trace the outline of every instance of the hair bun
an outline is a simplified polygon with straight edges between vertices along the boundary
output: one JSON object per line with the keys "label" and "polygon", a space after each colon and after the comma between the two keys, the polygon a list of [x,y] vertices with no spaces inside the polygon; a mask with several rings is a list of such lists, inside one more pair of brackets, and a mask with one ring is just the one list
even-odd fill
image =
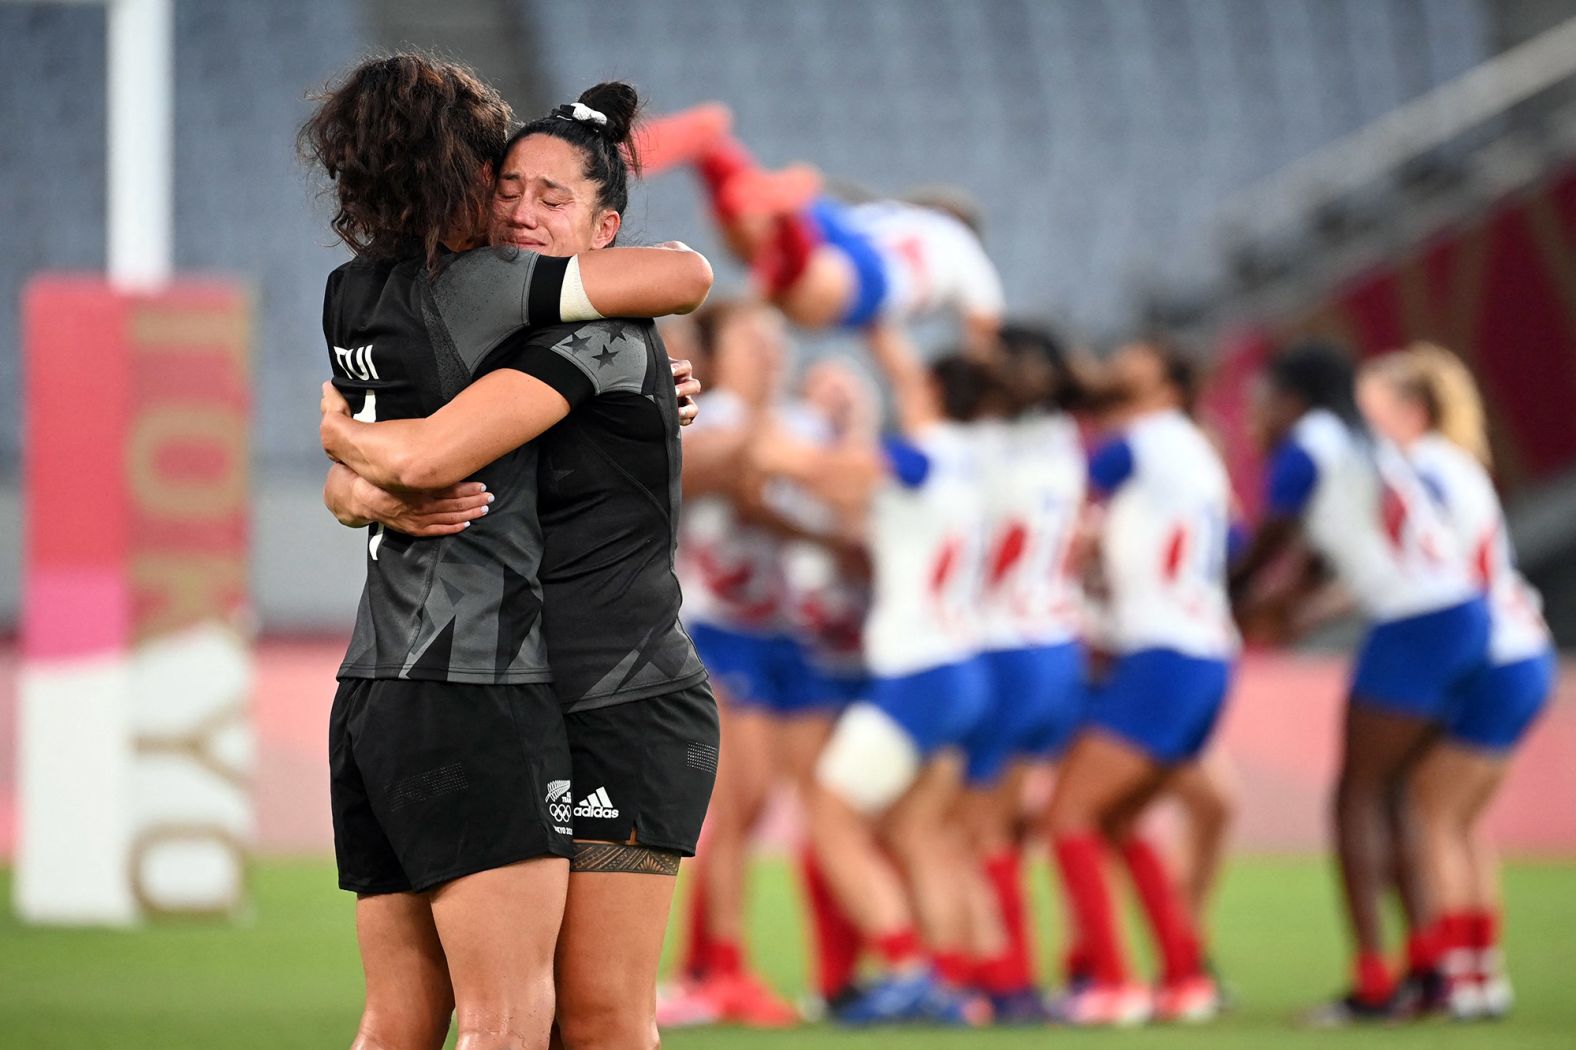
{"label": "hair bun", "polygon": [[640,103],[638,94],[633,86],[623,82],[614,81],[600,83],[583,92],[577,101],[605,115],[608,122],[602,130],[611,142],[627,146],[631,141],[631,132]]}

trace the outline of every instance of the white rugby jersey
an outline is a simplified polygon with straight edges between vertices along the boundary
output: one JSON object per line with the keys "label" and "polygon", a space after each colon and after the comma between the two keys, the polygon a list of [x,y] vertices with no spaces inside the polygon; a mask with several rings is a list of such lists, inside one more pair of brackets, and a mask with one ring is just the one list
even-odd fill
{"label": "white rugby jersey", "polygon": [[[1354,431],[1334,414],[1322,408],[1303,415],[1271,463],[1271,507],[1282,513],[1300,513],[1309,539],[1370,620],[1386,622],[1426,614],[1467,601],[1477,593],[1461,547],[1413,467],[1391,442]],[[1296,475],[1300,468],[1308,479],[1301,492],[1283,480]]]}
{"label": "white rugby jersey", "polygon": [[1466,553],[1477,581],[1488,597],[1491,616],[1490,661],[1498,666],[1538,656],[1552,644],[1541,610],[1541,598],[1517,569],[1503,511],[1489,474],[1478,460],[1439,434],[1428,434],[1407,448],[1408,456],[1434,492],[1461,549]]}
{"label": "white rugby jersey", "polygon": [[900,321],[942,309],[1000,316],[1004,309],[1004,294],[999,274],[973,231],[951,215],[929,208],[896,201],[879,201],[849,206],[848,225],[869,237],[887,264],[888,291],[881,308],[883,317]]}
{"label": "white rugby jersey", "polygon": [[782,558],[786,590],[785,607],[791,633],[803,646],[810,665],[829,674],[850,676],[863,673],[865,666],[863,639],[870,603],[870,580],[845,573],[835,554],[822,544],[797,539],[786,544]]}
{"label": "white rugby jersey", "polygon": [[975,425],[982,468],[987,545],[982,617],[982,643],[986,649],[1001,650],[1066,643],[1079,635],[1082,589],[1071,568],[1070,555],[1085,495],[1087,467],[1076,424],[1064,414],[1035,413],[1016,420]]}
{"label": "white rugby jersey", "polygon": [[894,474],[882,483],[872,502],[867,537],[873,568],[873,596],[864,636],[867,665],[872,673],[886,677],[906,675],[968,659],[977,652],[978,611],[983,553],[983,524],[981,512],[981,478],[973,445],[959,425],[944,422],[905,442],[924,455],[929,467],[919,485],[907,486]]}
{"label": "white rugby jersey", "polygon": [[[683,594],[681,617],[683,622],[760,635],[781,633],[786,627],[783,615],[784,586],[781,569],[782,538],[765,528],[741,522],[731,500],[721,495],[709,495],[686,501],[682,512],[676,565]],[[745,425],[749,409],[737,395],[721,389],[703,395],[702,411],[688,430],[697,434],[709,429],[729,429]]]}
{"label": "white rugby jersey", "polygon": [[1229,480],[1219,455],[1201,430],[1182,412],[1172,409],[1147,414],[1131,424],[1121,438],[1101,449],[1091,464],[1094,484],[1109,493],[1101,540],[1101,558],[1109,592],[1107,632],[1114,652],[1123,653],[1163,647],[1201,658],[1230,658],[1240,644],[1231,614],[1225,581],[1230,500]]}

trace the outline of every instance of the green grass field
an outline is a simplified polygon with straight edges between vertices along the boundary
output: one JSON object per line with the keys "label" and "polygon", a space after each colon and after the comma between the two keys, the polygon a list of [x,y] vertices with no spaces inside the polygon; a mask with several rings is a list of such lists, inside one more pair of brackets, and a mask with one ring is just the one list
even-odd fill
{"label": "green grass field", "polygon": [[[331,866],[315,860],[265,863],[256,870],[254,914],[241,926],[171,923],[136,932],[38,930],[23,927],[7,914],[0,918],[0,1048],[7,1050],[106,1047],[128,1050],[184,1048],[343,1048],[353,1032],[359,1003],[359,972],[352,934],[352,899],[334,888]],[[1512,864],[1506,878],[1511,907],[1506,941],[1520,1000],[1515,1018],[1502,1024],[1462,1026],[1437,1021],[1394,1030],[1317,1033],[1294,1030],[1289,1019],[1313,997],[1337,988],[1343,960],[1330,879],[1323,863],[1304,859],[1247,859],[1235,864],[1219,902],[1215,955],[1242,999],[1238,1011],[1210,1027],[1195,1030],[1153,1029],[1119,1033],[1042,1030],[848,1032],[821,1026],[777,1033],[718,1030],[668,1033],[664,1045],[674,1050],[693,1048],[959,1047],[1024,1048],[1060,1041],[1105,1047],[1252,1048],[1323,1045],[1408,1047],[1563,1048],[1576,1047],[1576,862]],[[805,952],[787,866],[768,861],[759,868],[752,911],[755,960],[781,990],[796,995],[802,990]],[[1055,935],[1048,886],[1042,872],[1035,880],[1038,911],[1048,939]],[[9,877],[0,871],[0,899],[9,901]]]}

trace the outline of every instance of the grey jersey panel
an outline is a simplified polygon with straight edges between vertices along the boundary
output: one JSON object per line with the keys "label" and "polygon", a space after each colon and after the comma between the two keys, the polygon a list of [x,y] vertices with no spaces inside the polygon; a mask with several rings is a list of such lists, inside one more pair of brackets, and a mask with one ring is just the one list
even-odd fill
{"label": "grey jersey panel", "polygon": [[[542,634],[542,599],[538,573],[544,544],[537,509],[538,452],[531,443],[486,466],[475,476],[496,496],[488,514],[457,535],[421,540],[375,526],[368,532],[367,579],[341,677],[421,679],[476,684],[544,682],[550,680]],[[353,261],[334,273],[325,304],[325,331],[331,347],[368,348],[365,354],[333,354],[336,382],[356,411],[380,420],[429,416],[464,386],[491,347],[521,326],[536,256],[516,252],[512,260],[489,251],[449,257],[436,280],[414,262],[388,267]]]}
{"label": "grey jersey panel", "polygon": [[431,283],[432,301],[468,372],[473,373],[484,357],[511,334],[529,323],[528,296],[539,255],[509,247],[478,249],[455,256]]}

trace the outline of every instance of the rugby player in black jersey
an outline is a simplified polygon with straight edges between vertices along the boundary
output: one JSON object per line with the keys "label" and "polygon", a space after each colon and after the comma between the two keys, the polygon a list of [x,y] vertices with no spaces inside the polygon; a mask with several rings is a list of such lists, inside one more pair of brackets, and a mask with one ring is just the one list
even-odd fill
{"label": "rugby player in black jersey", "polygon": [[[326,391],[324,434],[330,452],[392,500],[404,489],[452,486],[543,428],[517,406],[518,393],[545,385],[558,393],[567,418],[542,434],[537,498],[544,539],[542,552],[543,622],[555,691],[564,707],[573,766],[571,798],[576,847],[557,961],[559,1032],[567,1048],[655,1046],[655,983],[678,859],[693,854],[714,778],[718,739],[716,709],[694,650],[678,621],[679,591],[673,570],[680,478],[678,423],[668,358],[650,321],[602,320],[573,326],[533,330],[510,339],[489,359],[492,370],[427,419],[362,425],[348,417],[348,407]],[[576,256],[612,242],[628,197],[625,153],[637,98],[625,85],[601,85],[514,134],[499,172],[493,239],[550,256]]]}
{"label": "rugby player in black jersey", "polygon": [[[333,180],[334,229],[356,255],[329,278],[323,320],[335,377],[324,398],[360,420],[468,417],[486,424],[464,442],[471,459],[451,478],[429,458],[407,454],[383,474],[353,456],[341,439],[357,424],[332,412],[321,429],[327,449],[393,489],[431,490],[471,478],[495,497],[486,515],[443,537],[419,540],[377,524],[368,532],[367,581],[330,721],[331,788],[340,884],[354,892],[368,998],[354,1047],[438,1048],[455,1012],[461,1050],[498,1046],[547,1047],[554,1009],[552,960],[568,886],[571,752],[542,641],[536,435],[570,413],[570,398],[582,396],[512,367],[521,352],[507,342],[521,328],[620,313],[646,316],[695,308],[710,288],[710,268],[698,254],[672,249],[613,249],[583,258],[549,258],[511,247],[484,247],[496,160],[503,155],[511,119],[506,103],[465,69],[405,53],[364,62],[324,94],[299,138],[303,154]],[[676,417],[672,382],[651,380],[665,425]]]}

